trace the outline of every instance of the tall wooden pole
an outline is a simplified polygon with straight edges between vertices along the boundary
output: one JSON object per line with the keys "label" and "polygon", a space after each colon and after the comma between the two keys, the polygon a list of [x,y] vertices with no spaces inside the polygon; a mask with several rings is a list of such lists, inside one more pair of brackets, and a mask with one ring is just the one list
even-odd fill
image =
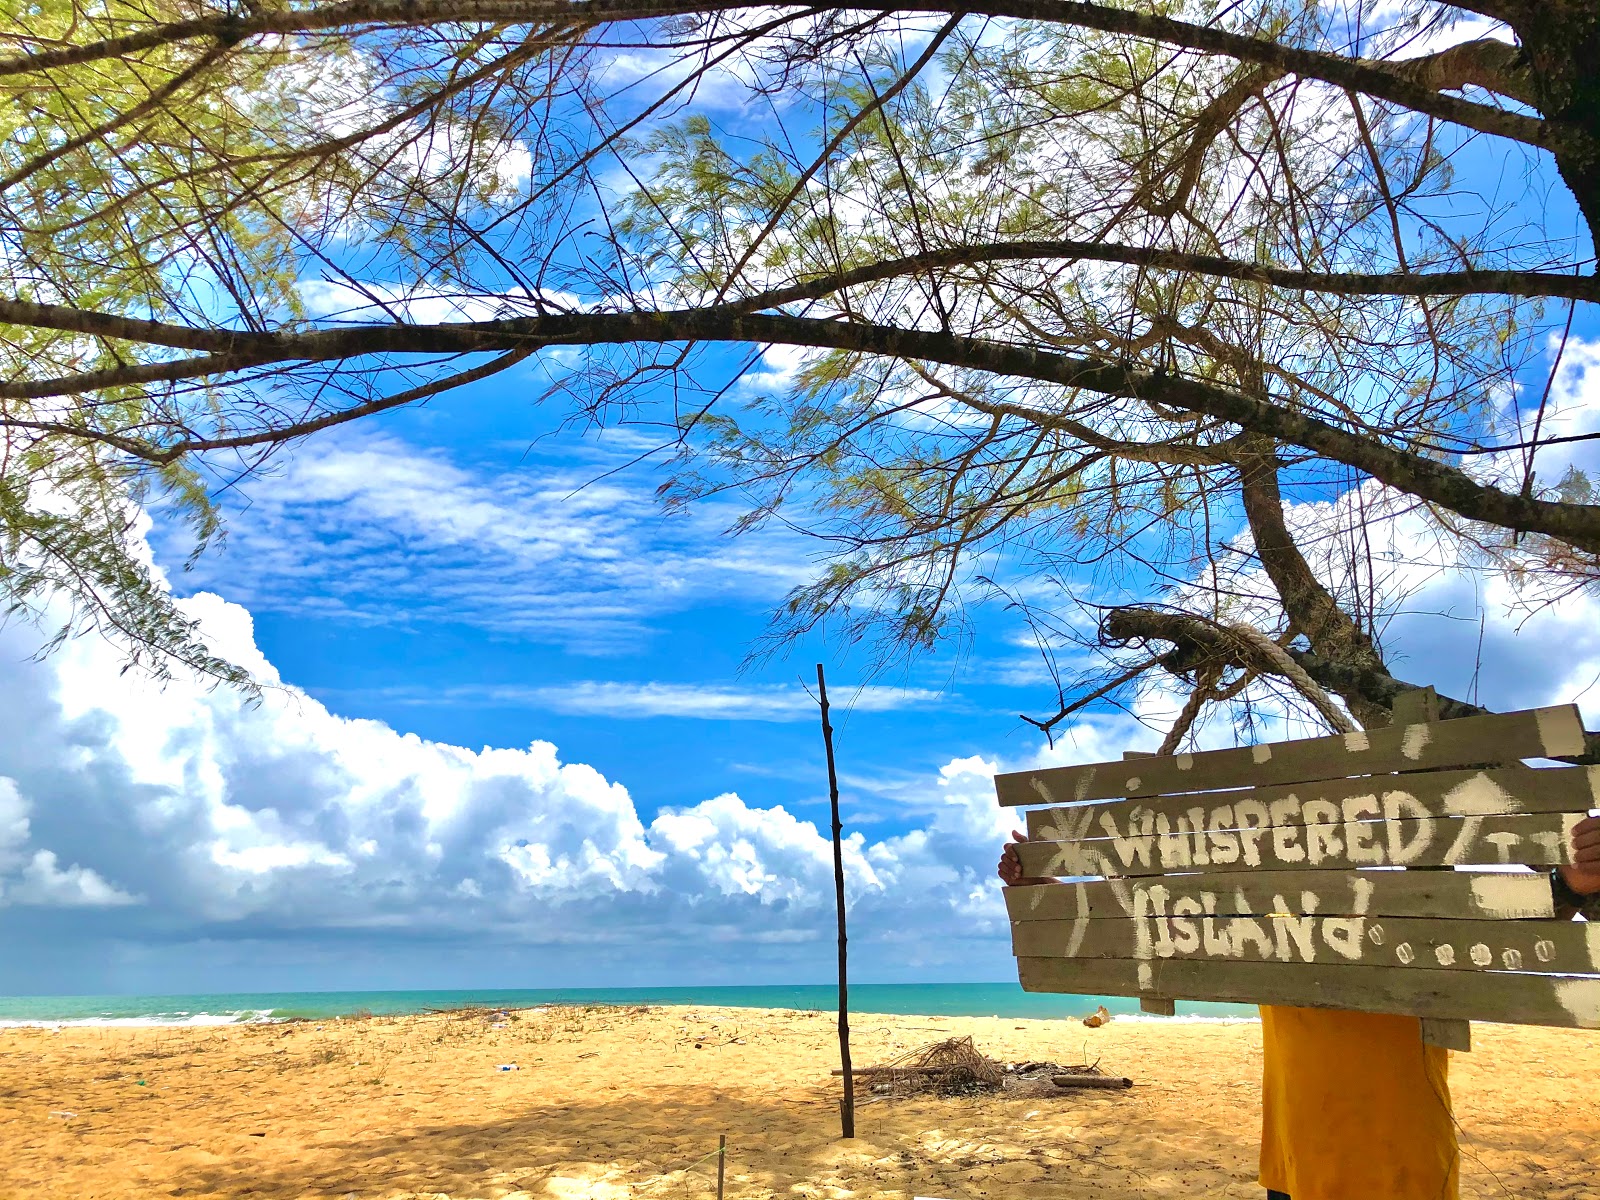
{"label": "tall wooden pole", "polygon": [[853,1075],[851,1066],[848,1019],[846,912],[845,901],[845,880],[842,857],[842,836],[836,768],[823,665],[819,663],[817,669],[822,726],[826,755],[830,796],[837,921],[839,1013],[838,1030],[843,1086],[843,1095],[840,1103],[842,1138],[854,1139]]}

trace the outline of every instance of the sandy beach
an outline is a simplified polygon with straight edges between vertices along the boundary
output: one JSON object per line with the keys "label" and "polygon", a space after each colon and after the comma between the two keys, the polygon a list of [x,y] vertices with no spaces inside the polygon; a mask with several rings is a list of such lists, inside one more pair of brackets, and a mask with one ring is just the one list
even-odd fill
{"label": "sandy beach", "polygon": [[[946,1036],[970,1034],[985,1053],[1009,1061],[1093,1062],[1136,1081],[1131,1091],[1073,1093],[1041,1099],[978,1097],[878,1101],[861,1107],[855,1141],[838,1140],[833,1019],[823,1014],[731,1009],[542,1009],[499,1018],[447,1015],[197,1028],[0,1029],[0,1197],[175,1196],[610,1200],[714,1195],[717,1136],[728,1135],[727,1196],[734,1200],[780,1196],[989,1197],[1256,1197],[1260,1026],[1117,1021],[1096,1030],[1068,1021],[856,1015],[853,1041],[857,1065],[879,1062]],[[1572,1198],[1600,1196],[1591,1165],[1600,1131],[1600,1048],[1591,1033],[1476,1025],[1473,1052],[1455,1056],[1451,1075],[1463,1137],[1463,1196]]]}

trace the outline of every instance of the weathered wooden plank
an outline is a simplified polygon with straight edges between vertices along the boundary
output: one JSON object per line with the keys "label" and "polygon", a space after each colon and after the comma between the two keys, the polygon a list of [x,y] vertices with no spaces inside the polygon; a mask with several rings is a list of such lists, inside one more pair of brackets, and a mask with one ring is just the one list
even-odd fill
{"label": "weathered wooden plank", "polygon": [[1562,920],[1524,921],[1302,916],[1278,913],[1226,917],[1209,915],[1192,904],[1169,906],[1163,896],[1150,916],[1012,923],[1013,952],[1017,957],[1134,959],[1143,958],[1385,965],[1406,969],[1448,969],[1472,971],[1520,971],[1559,974],[1600,974],[1600,925]]}
{"label": "weathered wooden plank", "polygon": [[1203,961],[1174,959],[1154,961],[1023,957],[1017,960],[1021,984],[1026,991],[1266,1004],[1410,1014],[1425,1017],[1600,1029],[1600,979],[1493,972],[1467,973],[1443,970],[1399,970],[1387,967]]}
{"label": "weathered wooden plank", "polygon": [[1317,913],[1322,915],[1484,919],[1548,918],[1554,916],[1553,897],[1547,876],[1541,873],[1367,870],[1347,871],[1262,871],[1215,876],[1202,874],[1113,879],[1005,888],[1003,892],[1011,920],[1064,920],[1128,916],[1150,904],[1150,887],[1164,887],[1168,905],[1196,905],[1200,911],[1224,916],[1279,911],[1294,914]]}
{"label": "weathered wooden plank", "polygon": [[1470,1022],[1456,1019],[1424,1017],[1421,1021],[1423,1043],[1461,1052],[1469,1052],[1471,1048]]}
{"label": "weathered wooden plank", "polygon": [[[1435,866],[1516,864],[1553,866],[1570,862],[1570,832],[1585,814],[1537,814],[1517,816],[1397,819],[1254,828],[1249,830],[1205,830],[1203,834],[1155,821],[1155,830],[1080,841],[1030,841],[1016,846],[1025,875],[1039,877],[1128,875],[1133,876],[1204,869],[1212,872],[1299,868],[1344,869],[1379,866]],[[1385,814],[1404,813],[1405,808],[1385,800]]]}
{"label": "weathered wooden plank", "polygon": [[1001,805],[1062,804],[1135,795],[1181,793],[1247,786],[1276,785],[1349,776],[1447,768],[1582,753],[1584,732],[1576,706],[1567,706],[1394,726],[1347,734],[1204,752],[1002,774],[995,779]]}
{"label": "weathered wooden plank", "polygon": [[1413,818],[1585,811],[1600,805],[1600,766],[1535,769],[1520,767],[1485,770],[1453,770],[1390,776],[1349,778],[1191,795],[1036,809],[1025,814],[1030,839],[1068,841],[1100,837],[1123,837],[1130,831],[1166,821],[1168,828],[1220,830],[1383,820],[1386,802],[1393,813]]}

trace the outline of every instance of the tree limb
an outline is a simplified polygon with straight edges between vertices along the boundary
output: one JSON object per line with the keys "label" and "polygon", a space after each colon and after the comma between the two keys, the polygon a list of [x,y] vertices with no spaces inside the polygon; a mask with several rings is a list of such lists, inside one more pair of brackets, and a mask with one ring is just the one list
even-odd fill
{"label": "tree limb", "polygon": [[[1172,673],[1189,673],[1202,664],[1220,662],[1282,677],[1284,672],[1267,657],[1254,652],[1248,643],[1222,624],[1199,616],[1174,611],[1128,606],[1107,611],[1101,623],[1101,641],[1113,645],[1154,640],[1170,642],[1175,648],[1156,661]],[[1291,648],[1285,651],[1316,682],[1348,700],[1354,694],[1389,711],[1398,695],[1423,687],[1399,679],[1382,670],[1333,663],[1315,653]],[[1443,720],[1485,714],[1491,710],[1440,694],[1440,715]],[[1558,759],[1573,764],[1600,764],[1600,733],[1586,732],[1584,754]]]}
{"label": "tree limb", "polygon": [[1085,260],[1185,272],[1295,290],[1350,296],[1359,295],[1409,297],[1497,294],[1522,297],[1548,297],[1600,302],[1600,277],[1590,274],[1481,269],[1460,271],[1360,273],[1314,272],[1162,248],[1099,242],[1039,239],[983,243],[934,249],[811,278],[734,301],[729,306],[739,311],[755,311],[818,298],[846,289],[941,268],[1013,261]]}
{"label": "tree limb", "polygon": [[[1341,607],[1308,564],[1288,528],[1283,509],[1275,444],[1254,434],[1244,439],[1240,452],[1242,505],[1259,559],[1274,588],[1290,624],[1304,633],[1315,651],[1331,661],[1346,662],[1372,670],[1384,670],[1383,661],[1371,639]],[[1388,724],[1388,710],[1368,703],[1358,695],[1344,698],[1363,725],[1369,728]]]}
{"label": "tree limb", "polygon": [[1535,109],[1539,108],[1539,101],[1528,71],[1527,55],[1517,46],[1491,37],[1462,43],[1430,55],[1389,63],[1389,69],[1398,76],[1409,79],[1433,91],[1457,90],[1467,86],[1476,86],[1508,97]]}
{"label": "tree limb", "polygon": [[[1285,45],[1266,39],[1084,0],[919,0],[916,5],[877,6],[884,15],[935,12],[1014,18],[1077,26],[1138,37],[1197,52],[1227,56],[1353,90],[1483,132],[1556,151],[1588,151],[1588,137],[1570,127],[1441,94],[1392,70],[1394,64]],[[230,43],[261,35],[319,32],[375,26],[395,28],[462,22],[521,23],[554,20],[584,25],[750,9],[750,0],[345,0],[311,7],[255,10],[250,16],[221,15],[161,24],[117,37],[0,59],[0,76],[44,71],[115,56],[127,56],[162,45],[197,38],[213,38]]]}
{"label": "tree limb", "polygon": [[[1505,492],[1476,480],[1456,466],[1389,445],[1370,433],[1349,430],[1280,402],[1259,399],[1212,383],[1107,361],[947,333],[849,321],[738,312],[716,308],[651,312],[550,314],[471,323],[370,325],[290,333],[214,335],[234,337],[233,349],[194,358],[117,367],[60,378],[0,383],[0,399],[36,399],[139,384],[199,379],[273,363],[322,362],[375,355],[498,352],[524,347],[704,341],[777,344],[853,351],[964,367],[1158,404],[1228,422],[1354,468],[1390,486],[1471,520],[1518,532],[1545,534],[1589,553],[1600,553],[1600,505],[1573,504]],[[286,441],[303,431],[292,424],[263,435],[261,441]]]}

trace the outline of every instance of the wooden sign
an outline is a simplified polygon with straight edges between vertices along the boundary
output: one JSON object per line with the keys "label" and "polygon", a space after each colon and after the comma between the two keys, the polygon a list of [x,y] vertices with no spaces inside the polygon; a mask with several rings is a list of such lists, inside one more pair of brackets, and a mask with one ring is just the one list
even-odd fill
{"label": "wooden sign", "polygon": [[1478,1020],[1600,1028],[1600,925],[1555,920],[1547,869],[1570,861],[1570,830],[1600,803],[1600,767],[1523,767],[1518,760],[1582,753],[1584,733],[1576,707],[1568,706],[1209,752],[1016,773],[995,778],[1001,805],[1040,805],[1025,814],[1029,841],[1017,847],[1024,875],[1060,881],[1005,889],[1020,977],[1026,990],[1137,996],[1159,1012],[1176,999],[1246,1002],[1414,1014],[1433,1024]]}

